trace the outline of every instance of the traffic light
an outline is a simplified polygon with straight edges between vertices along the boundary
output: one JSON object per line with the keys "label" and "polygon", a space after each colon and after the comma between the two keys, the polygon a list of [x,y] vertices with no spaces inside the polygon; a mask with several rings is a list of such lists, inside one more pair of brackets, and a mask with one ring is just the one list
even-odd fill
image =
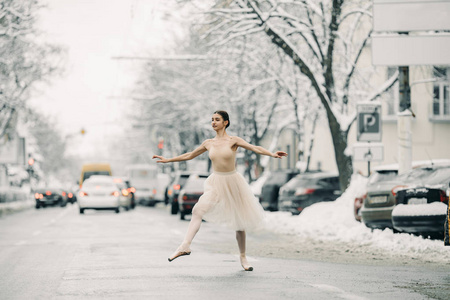
{"label": "traffic light", "polygon": [[30,167],[34,165],[35,161],[34,158],[29,158],[28,163],[28,164]]}
{"label": "traffic light", "polygon": [[158,145],[158,149],[162,150],[164,147],[164,140],[162,139],[160,139]]}
{"label": "traffic light", "polygon": [[82,136],[83,135],[86,133],[86,132],[84,128],[82,128],[80,132]]}

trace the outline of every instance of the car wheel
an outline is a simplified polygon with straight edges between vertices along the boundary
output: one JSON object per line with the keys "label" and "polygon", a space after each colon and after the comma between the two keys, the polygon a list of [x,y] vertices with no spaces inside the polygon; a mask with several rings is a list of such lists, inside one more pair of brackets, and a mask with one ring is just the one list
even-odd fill
{"label": "car wheel", "polygon": [[84,209],[82,208],[79,209],[80,214],[84,214]]}
{"label": "car wheel", "polygon": [[176,215],[178,212],[178,204],[176,203],[172,203],[171,212],[172,215]]}
{"label": "car wheel", "polygon": [[119,207],[118,209],[117,207],[115,210],[116,213],[119,213],[120,211]]}
{"label": "car wheel", "polygon": [[180,211],[180,220],[185,220],[185,213]]}
{"label": "car wheel", "polygon": [[130,208],[127,206],[125,208],[126,211],[129,211]]}
{"label": "car wheel", "polygon": [[36,209],[40,209],[41,206],[38,204],[36,204],[35,207]]}

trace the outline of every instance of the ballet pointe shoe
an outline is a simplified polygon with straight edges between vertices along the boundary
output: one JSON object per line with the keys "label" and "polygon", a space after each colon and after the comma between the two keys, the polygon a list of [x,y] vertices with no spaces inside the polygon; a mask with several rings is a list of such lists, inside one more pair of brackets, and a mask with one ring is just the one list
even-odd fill
{"label": "ballet pointe shoe", "polygon": [[245,271],[253,271],[253,268],[249,263],[246,258],[241,256],[240,259],[241,265]]}
{"label": "ballet pointe shoe", "polygon": [[177,248],[177,250],[173,253],[171,257],[168,258],[169,263],[170,262],[174,260],[179,257],[188,255],[192,254],[191,253],[190,247],[181,245],[181,246]]}

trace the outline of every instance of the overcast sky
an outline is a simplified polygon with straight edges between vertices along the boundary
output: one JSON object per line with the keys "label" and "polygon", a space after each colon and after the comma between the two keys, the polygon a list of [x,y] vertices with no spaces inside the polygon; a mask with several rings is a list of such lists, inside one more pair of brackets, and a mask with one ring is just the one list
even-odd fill
{"label": "overcast sky", "polygon": [[[122,118],[127,106],[127,97],[142,61],[119,61],[111,58],[115,56],[135,56],[156,55],[171,48],[174,42],[174,37],[182,34],[179,24],[171,23],[180,17],[169,5],[167,0],[122,0],[118,1],[102,0],[45,0],[48,7],[42,10],[39,26],[45,33],[44,39],[59,44],[67,49],[68,56],[65,75],[52,81],[51,86],[41,87],[39,93],[32,99],[31,104],[43,112],[54,117],[61,126],[62,131],[68,138],[69,146],[77,152],[84,154],[101,151],[107,137],[121,130],[121,126],[126,120]],[[87,133],[82,137],[78,134],[83,127]]]}

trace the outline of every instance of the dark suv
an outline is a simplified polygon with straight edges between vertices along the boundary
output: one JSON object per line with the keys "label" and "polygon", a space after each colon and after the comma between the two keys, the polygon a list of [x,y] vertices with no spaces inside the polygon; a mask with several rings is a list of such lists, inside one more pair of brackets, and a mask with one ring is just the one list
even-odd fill
{"label": "dark suv", "polygon": [[174,179],[170,185],[168,189],[168,201],[171,206],[171,214],[175,215],[176,214],[178,213],[179,209],[179,203],[178,198],[180,191],[183,187],[190,175],[195,174],[199,176],[197,177],[202,177],[206,178],[210,175],[209,174],[204,172],[184,171],[180,171],[175,174],[175,175]]}
{"label": "dark suv", "polygon": [[397,206],[392,210],[392,221],[395,229],[404,232],[435,236],[441,238],[444,234],[444,225],[447,213],[449,198],[446,193],[450,179],[450,166],[445,167],[432,167],[425,169],[417,183],[411,184],[411,187],[398,191],[396,195],[396,202]]}
{"label": "dark suv", "polygon": [[290,212],[294,215],[300,214],[303,209],[315,203],[325,201],[335,201],[341,194],[339,182],[339,178],[337,174],[321,173],[312,173],[310,174],[306,173],[304,174],[300,174],[293,178],[287,183],[280,188],[279,195],[280,210]]}
{"label": "dark suv", "polygon": [[280,187],[282,186],[291,179],[300,173],[296,170],[292,170],[286,169],[288,170],[279,170],[271,172],[271,173],[265,182],[262,188],[260,197],[260,201],[265,210],[274,211],[278,211],[278,196]]}

